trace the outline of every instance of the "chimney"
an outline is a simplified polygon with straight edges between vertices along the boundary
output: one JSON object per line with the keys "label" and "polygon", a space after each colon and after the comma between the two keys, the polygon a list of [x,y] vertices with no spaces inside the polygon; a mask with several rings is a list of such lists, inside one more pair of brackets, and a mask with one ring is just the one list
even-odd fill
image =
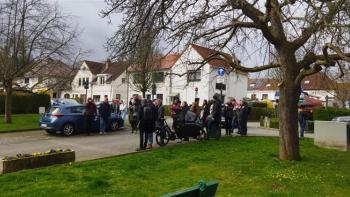
{"label": "chimney", "polygon": [[109,69],[110,68],[112,63],[111,61],[112,60],[108,58],[105,64],[105,70]]}

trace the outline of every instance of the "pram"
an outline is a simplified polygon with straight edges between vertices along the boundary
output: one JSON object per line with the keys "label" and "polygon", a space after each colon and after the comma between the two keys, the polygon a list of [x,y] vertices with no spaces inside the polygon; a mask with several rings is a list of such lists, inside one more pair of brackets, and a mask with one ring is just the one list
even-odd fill
{"label": "pram", "polygon": [[204,130],[203,125],[196,115],[193,112],[189,111],[188,111],[180,113],[175,119],[174,126],[174,131],[171,130],[167,123],[165,119],[163,120],[164,122],[164,126],[160,127],[157,128],[156,135],[156,141],[158,145],[163,146],[167,144],[171,140],[173,141],[177,139],[183,140],[187,140],[189,138],[193,138],[199,140],[206,139],[207,135],[206,131]]}

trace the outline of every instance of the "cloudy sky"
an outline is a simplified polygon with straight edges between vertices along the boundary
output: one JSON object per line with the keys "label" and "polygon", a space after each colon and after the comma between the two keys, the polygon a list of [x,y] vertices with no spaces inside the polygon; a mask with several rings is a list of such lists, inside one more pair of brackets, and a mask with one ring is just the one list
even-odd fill
{"label": "cloudy sky", "polygon": [[51,1],[56,2],[61,9],[63,13],[72,15],[76,18],[76,22],[83,31],[80,37],[80,45],[83,50],[88,50],[89,52],[85,59],[97,61],[102,61],[106,59],[108,55],[104,47],[107,38],[111,36],[116,29],[118,24],[121,19],[117,15],[113,19],[112,24],[108,24],[108,20],[100,17],[100,11],[105,8],[105,4],[103,0],[53,0]]}

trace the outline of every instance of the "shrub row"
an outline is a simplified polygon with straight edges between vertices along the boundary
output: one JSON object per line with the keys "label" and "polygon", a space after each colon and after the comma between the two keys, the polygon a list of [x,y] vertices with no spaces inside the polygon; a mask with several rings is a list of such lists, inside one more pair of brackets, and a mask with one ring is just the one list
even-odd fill
{"label": "shrub row", "polygon": [[274,109],[263,108],[257,107],[251,107],[251,112],[249,116],[249,121],[259,121],[262,116],[266,116],[270,118],[276,118],[277,116],[277,111]]}
{"label": "shrub row", "polygon": [[342,109],[330,107],[326,108],[328,109],[321,107],[323,108],[318,108],[314,109],[313,114],[313,118],[314,120],[329,121],[333,119],[334,117],[341,116],[350,116],[350,110],[348,109]]}
{"label": "shrub row", "polygon": [[[23,93],[14,93],[12,96],[12,114],[17,114],[38,113],[39,107],[45,107],[46,109],[51,106],[50,105],[50,96],[45,94],[41,94]],[[0,93],[0,114],[4,114],[5,110],[5,95]]]}
{"label": "shrub row", "polygon": [[270,128],[280,129],[279,128],[279,119],[277,118],[271,118],[270,121]]}
{"label": "shrub row", "polygon": [[249,103],[250,107],[259,108],[267,108],[267,103],[265,102],[251,102]]}

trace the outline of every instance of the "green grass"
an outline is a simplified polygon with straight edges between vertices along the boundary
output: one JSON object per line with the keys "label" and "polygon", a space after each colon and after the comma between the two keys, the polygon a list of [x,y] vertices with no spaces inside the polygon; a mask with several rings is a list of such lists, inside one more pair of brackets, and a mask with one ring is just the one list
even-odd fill
{"label": "green grass", "polygon": [[70,165],[63,165],[35,170],[29,170],[0,176],[0,186],[1,196],[127,196],[158,196],[162,194],[195,185],[200,180],[218,180],[220,185],[216,196],[350,196],[350,153],[318,148],[313,145],[312,140],[306,139],[301,141],[301,150],[304,161],[296,162],[281,161],[276,158],[278,150],[278,138],[250,137],[236,137],[234,138],[224,138],[219,141],[206,141],[197,143],[161,148],[145,153],[77,163]]}
{"label": "green grass", "polygon": [[12,131],[28,129],[35,129],[39,127],[38,124],[38,123],[40,116],[39,114],[24,114],[20,115],[13,115],[12,120],[13,123],[9,124],[5,124],[4,121],[4,117],[2,116],[0,116],[0,133],[6,131]]}

